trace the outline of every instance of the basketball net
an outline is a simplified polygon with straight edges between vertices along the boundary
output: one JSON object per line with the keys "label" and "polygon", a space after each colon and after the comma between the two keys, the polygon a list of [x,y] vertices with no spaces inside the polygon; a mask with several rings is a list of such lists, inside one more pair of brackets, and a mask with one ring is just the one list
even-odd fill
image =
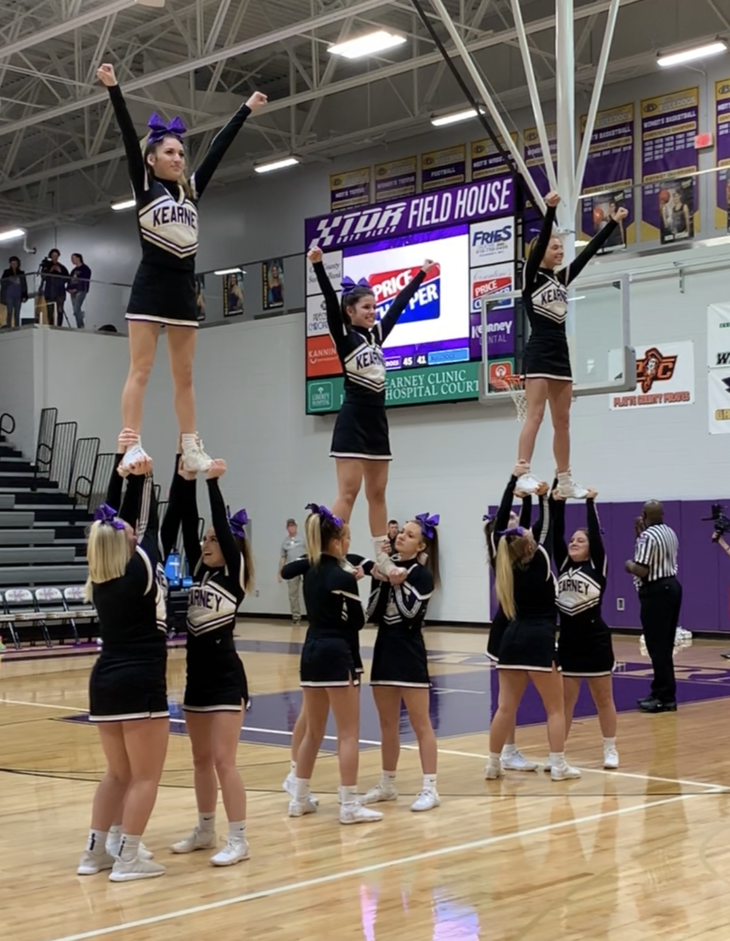
{"label": "basketball net", "polygon": [[508,392],[516,408],[516,421],[522,423],[526,420],[527,414],[527,406],[524,377],[517,375],[510,375],[500,378],[495,378],[491,384],[499,391]]}

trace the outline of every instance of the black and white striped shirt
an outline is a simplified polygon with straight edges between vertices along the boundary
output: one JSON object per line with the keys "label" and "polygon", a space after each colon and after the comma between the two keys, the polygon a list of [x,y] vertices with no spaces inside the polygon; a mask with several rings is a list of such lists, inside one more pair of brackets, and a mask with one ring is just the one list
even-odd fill
{"label": "black and white striped shirt", "polygon": [[678,569],[677,559],[678,551],[678,539],[676,533],[665,523],[649,525],[637,538],[634,555],[634,562],[647,568],[648,572],[645,578],[634,577],[634,582],[637,590],[646,584],[665,578],[676,576]]}

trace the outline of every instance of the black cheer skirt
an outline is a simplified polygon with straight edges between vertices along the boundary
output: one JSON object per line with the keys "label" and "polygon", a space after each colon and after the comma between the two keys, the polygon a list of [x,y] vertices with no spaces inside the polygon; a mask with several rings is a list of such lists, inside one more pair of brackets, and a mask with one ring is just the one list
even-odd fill
{"label": "black cheer skirt", "polygon": [[430,687],[426,648],[422,633],[419,629],[391,628],[384,626],[378,630],[373,653],[370,686],[387,686],[425,688]]}
{"label": "black cheer skirt", "polygon": [[236,650],[225,650],[222,655],[214,658],[191,657],[188,662],[186,684],[183,707],[184,711],[205,713],[222,712],[237,712],[247,705],[249,698],[248,682],[243,664]]}
{"label": "black cheer skirt", "polygon": [[353,648],[344,637],[307,637],[302,650],[300,664],[300,686],[320,688],[359,685],[362,666],[359,656],[355,658]]}
{"label": "black cheer skirt", "polygon": [[95,663],[90,676],[89,687],[89,719],[93,722],[106,722],[164,718],[169,716],[166,682],[166,650],[165,655],[157,658],[139,660],[106,658],[102,655]]}
{"label": "black cheer skirt", "polygon": [[509,622],[500,605],[495,614],[490,627],[487,648],[486,652],[489,659],[495,661],[499,661],[499,653],[503,638]]}
{"label": "black cheer skirt", "polygon": [[127,322],[147,322],[170,326],[198,327],[198,306],[196,300],[195,276],[192,271],[176,270],[142,264],[138,267],[133,284],[126,314]]}
{"label": "black cheer skirt", "polygon": [[556,647],[556,621],[548,618],[530,618],[511,621],[506,628],[499,651],[498,668],[542,672],[551,672],[554,665],[558,663]]}
{"label": "black cheer skirt", "polygon": [[554,336],[548,335],[532,334],[527,342],[523,358],[523,372],[526,378],[541,378],[561,380],[572,380],[572,374],[567,339],[564,334],[559,333]]}
{"label": "black cheer skirt", "polygon": [[380,405],[368,405],[345,401],[336,419],[331,446],[330,456],[339,459],[392,460],[390,448],[388,420],[385,407]]}
{"label": "black cheer skirt", "polygon": [[599,618],[573,626],[566,622],[566,618],[561,618],[561,625],[558,643],[558,655],[564,676],[587,678],[609,675],[614,671],[615,660],[609,627]]}

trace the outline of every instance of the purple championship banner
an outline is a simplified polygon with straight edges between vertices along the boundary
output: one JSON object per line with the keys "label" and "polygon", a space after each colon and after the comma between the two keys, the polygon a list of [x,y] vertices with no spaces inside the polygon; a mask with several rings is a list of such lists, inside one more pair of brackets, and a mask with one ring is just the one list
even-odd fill
{"label": "purple championship banner", "polygon": [[308,248],[317,243],[325,252],[385,238],[407,236],[415,230],[423,230],[513,215],[515,203],[514,185],[511,177],[496,177],[436,193],[419,195],[374,206],[368,206],[341,213],[333,213],[305,220],[305,241]]}
{"label": "purple championship banner", "polygon": [[[474,141],[471,145],[471,179],[475,181],[503,174],[509,169],[503,157],[490,139]],[[518,137],[517,132],[511,132],[510,136],[514,144],[517,144]],[[501,135],[497,138],[506,151],[507,149]]]}
{"label": "purple championship banner", "polygon": [[[635,235],[633,222],[634,142],[634,128],[635,106],[632,103],[598,112],[590,145],[583,183],[583,197],[581,212],[582,238],[590,239],[606,225],[612,212],[619,206],[626,208],[629,214],[627,219],[608,241],[607,247],[621,247],[634,241]],[[581,137],[585,134],[586,116],[581,116]]]}
{"label": "purple championship banner", "polygon": [[421,190],[426,191],[447,187],[466,182],[466,145],[462,144],[422,154],[421,159]]}
{"label": "purple championship banner", "polygon": [[716,177],[715,227],[730,232],[730,78],[716,82],[715,87],[716,160],[716,164],[719,170]]}
{"label": "purple championship banner", "polygon": [[380,203],[395,198],[401,198],[415,195],[417,187],[417,169],[418,161],[416,156],[382,163],[375,165],[375,202]]}
{"label": "purple championship banner", "polygon": [[642,240],[650,241],[658,237],[663,244],[693,238],[699,225],[697,178],[698,160],[695,142],[699,124],[699,88],[695,87],[641,101],[642,167]]}
{"label": "purple championship banner", "polygon": [[370,204],[370,183],[371,173],[370,166],[356,170],[330,175],[330,203],[331,211],[343,210],[357,206]]}

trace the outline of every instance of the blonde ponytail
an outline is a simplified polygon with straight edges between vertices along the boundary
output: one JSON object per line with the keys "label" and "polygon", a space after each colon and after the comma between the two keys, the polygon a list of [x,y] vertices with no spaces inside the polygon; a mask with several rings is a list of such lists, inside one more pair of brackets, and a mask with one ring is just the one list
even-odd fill
{"label": "blonde ponytail", "polygon": [[315,565],[319,563],[322,552],[321,523],[319,514],[312,513],[307,519],[305,525],[305,533],[306,539],[307,555],[311,564]]}
{"label": "blonde ponytail", "polygon": [[85,590],[85,596],[87,600],[92,600],[93,585],[100,584],[120,578],[125,574],[130,558],[130,545],[124,528],[120,530],[96,520],[92,525],[89,531],[87,546],[87,557],[89,574]]}
{"label": "blonde ponytail", "polygon": [[514,594],[514,577],[512,556],[507,538],[503,537],[498,544],[495,569],[496,573],[495,580],[496,594],[505,615],[511,620],[515,619],[516,609]]}

